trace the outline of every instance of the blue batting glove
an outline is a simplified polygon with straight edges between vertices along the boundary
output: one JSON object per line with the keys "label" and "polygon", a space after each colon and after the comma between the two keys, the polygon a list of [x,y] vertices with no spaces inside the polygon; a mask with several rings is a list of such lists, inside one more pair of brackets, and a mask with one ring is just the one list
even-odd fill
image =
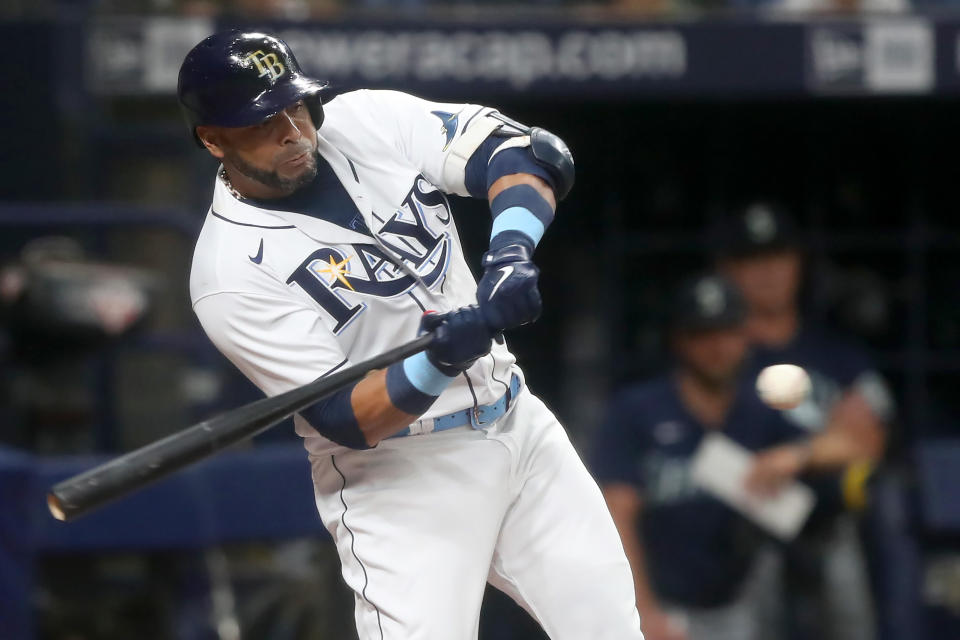
{"label": "blue batting glove", "polygon": [[531,260],[532,250],[526,244],[516,243],[486,252],[481,260],[485,271],[478,285],[477,294],[480,309],[486,321],[491,328],[499,331],[534,322],[540,315],[542,308],[542,302],[538,287],[539,270]]}
{"label": "blue batting glove", "polygon": [[431,312],[424,314],[420,327],[421,332],[433,331],[434,339],[426,351],[427,357],[434,366],[446,375],[455,376],[468,368],[479,358],[490,352],[493,332],[489,327],[479,309],[475,304],[442,314]]}

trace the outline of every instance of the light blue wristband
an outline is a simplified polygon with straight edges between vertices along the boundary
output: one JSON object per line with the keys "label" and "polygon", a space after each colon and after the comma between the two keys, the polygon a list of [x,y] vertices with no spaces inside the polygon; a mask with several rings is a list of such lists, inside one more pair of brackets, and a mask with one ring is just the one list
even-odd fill
{"label": "light blue wristband", "polygon": [[436,367],[428,358],[426,352],[421,352],[407,358],[403,362],[403,370],[411,384],[422,393],[432,396],[437,396],[456,378],[445,374]]}
{"label": "light blue wristband", "polygon": [[545,232],[545,225],[529,209],[519,206],[514,206],[503,211],[494,219],[490,236],[491,240],[501,233],[507,231],[517,231],[522,233],[532,240],[534,245],[538,244]]}
{"label": "light blue wristband", "polygon": [[528,237],[534,247],[539,243],[546,229],[553,219],[554,212],[551,206],[538,191],[528,184],[519,184],[505,189],[492,200],[490,205],[493,222],[491,229],[491,242],[499,235],[506,232],[516,232]]}
{"label": "light blue wristband", "polygon": [[386,380],[386,387],[389,398],[394,406],[410,415],[420,415],[428,409],[442,392],[456,378],[445,374],[429,361],[425,352],[421,352],[392,365],[387,369]]}

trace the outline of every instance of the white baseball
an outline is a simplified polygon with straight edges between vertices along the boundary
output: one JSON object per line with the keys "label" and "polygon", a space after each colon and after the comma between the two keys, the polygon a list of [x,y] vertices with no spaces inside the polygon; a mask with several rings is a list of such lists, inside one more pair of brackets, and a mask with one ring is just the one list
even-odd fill
{"label": "white baseball", "polygon": [[790,364],[779,364],[765,367],[759,374],[756,381],[756,391],[765,404],[775,409],[782,410],[795,408],[804,401],[811,391],[811,382],[808,374],[803,368]]}

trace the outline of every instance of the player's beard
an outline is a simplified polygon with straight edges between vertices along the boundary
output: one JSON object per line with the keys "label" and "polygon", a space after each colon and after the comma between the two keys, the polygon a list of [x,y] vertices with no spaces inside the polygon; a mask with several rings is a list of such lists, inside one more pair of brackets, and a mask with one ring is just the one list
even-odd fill
{"label": "player's beard", "polygon": [[303,172],[294,178],[282,178],[277,171],[264,170],[247,162],[237,154],[228,159],[235,169],[244,176],[271,188],[279,190],[288,195],[308,184],[316,177],[318,171],[317,152],[312,151],[312,162],[306,165]]}

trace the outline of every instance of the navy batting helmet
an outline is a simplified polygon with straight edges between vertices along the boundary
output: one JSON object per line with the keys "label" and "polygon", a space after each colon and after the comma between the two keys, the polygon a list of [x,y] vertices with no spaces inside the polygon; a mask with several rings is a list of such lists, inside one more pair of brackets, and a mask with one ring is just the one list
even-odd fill
{"label": "navy batting helmet", "polygon": [[262,33],[232,30],[209,36],[194,47],[187,55],[180,69],[178,83],[178,99],[192,135],[199,146],[204,146],[196,134],[197,125],[214,125],[228,127],[241,127],[259,123],[301,99],[306,103],[315,125],[319,128],[324,118],[319,93],[327,84],[305,76],[288,45],[277,37]]}

